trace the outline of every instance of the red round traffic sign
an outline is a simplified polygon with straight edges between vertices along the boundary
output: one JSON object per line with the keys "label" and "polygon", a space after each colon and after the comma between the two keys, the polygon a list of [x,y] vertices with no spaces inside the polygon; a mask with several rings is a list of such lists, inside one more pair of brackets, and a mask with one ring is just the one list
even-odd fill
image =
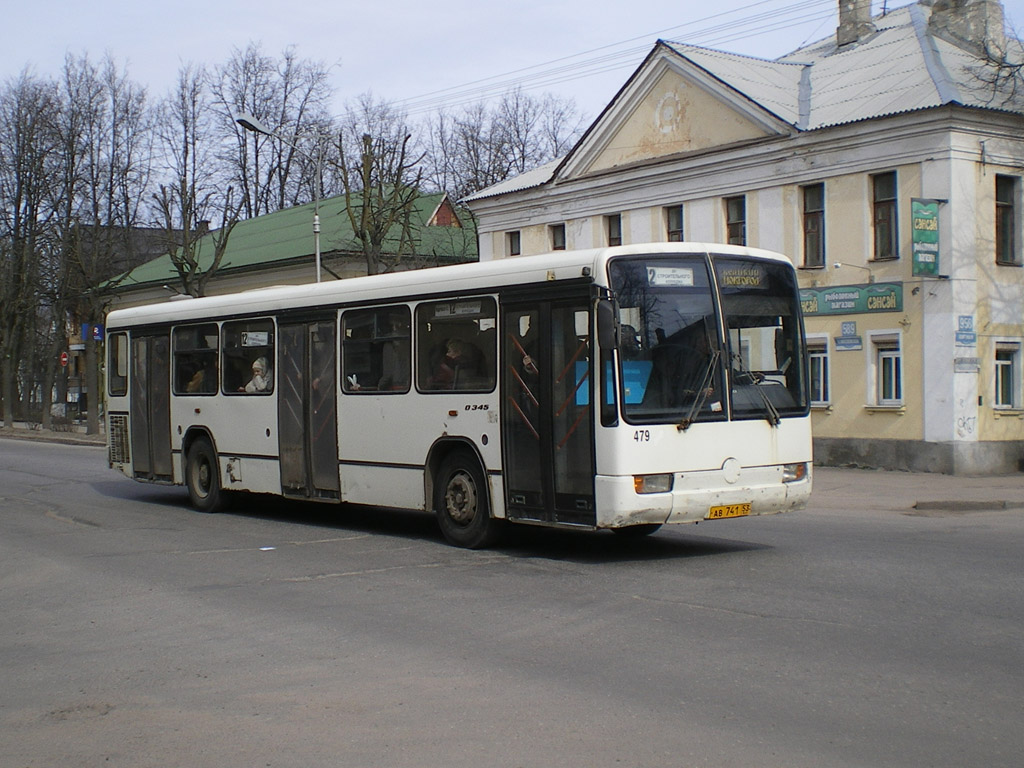
{"label": "red round traffic sign", "polygon": [[69,357],[67,351],[60,353],[60,363],[62,367],[66,367],[68,365]]}

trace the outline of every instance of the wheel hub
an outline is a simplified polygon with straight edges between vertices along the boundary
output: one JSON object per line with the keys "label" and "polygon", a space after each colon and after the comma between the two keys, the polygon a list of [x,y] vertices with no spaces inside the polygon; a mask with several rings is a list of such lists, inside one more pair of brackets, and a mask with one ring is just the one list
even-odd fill
{"label": "wheel hub", "polygon": [[463,525],[472,521],[476,514],[477,508],[477,499],[475,487],[467,476],[463,474],[458,474],[449,479],[445,497],[447,511],[450,518],[455,522]]}

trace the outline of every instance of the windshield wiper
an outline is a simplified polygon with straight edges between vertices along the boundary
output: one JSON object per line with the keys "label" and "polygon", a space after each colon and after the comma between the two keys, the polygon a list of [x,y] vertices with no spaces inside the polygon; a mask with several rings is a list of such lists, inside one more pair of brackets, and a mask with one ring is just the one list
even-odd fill
{"label": "windshield wiper", "polygon": [[686,431],[693,423],[696,415],[702,408],[712,388],[711,383],[721,353],[716,348],[711,355],[701,377],[700,386],[697,395],[686,416],[677,426],[677,430],[682,431]]}
{"label": "windshield wiper", "polygon": [[777,427],[781,422],[781,415],[770,399],[765,393],[762,387],[759,386],[759,382],[764,380],[763,375],[748,370],[743,366],[741,361],[737,355],[736,360],[738,374],[747,378],[749,382],[747,386],[752,387],[759,397],[764,407],[766,419],[773,427]]}

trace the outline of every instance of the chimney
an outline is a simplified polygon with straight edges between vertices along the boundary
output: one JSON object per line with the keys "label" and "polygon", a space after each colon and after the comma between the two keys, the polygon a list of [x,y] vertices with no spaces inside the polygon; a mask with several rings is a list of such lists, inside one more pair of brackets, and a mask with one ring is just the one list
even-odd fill
{"label": "chimney", "polygon": [[841,47],[858,42],[875,31],[875,27],[871,20],[871,0],[839,0],[839,25],[837,29],[837,45]]}
{"label": "chimney", "polygon": [[973,53],[984,56],[1002,56],[1006,50],[1006,39],[1004,29],[1003,9],[999,0],[934,0],[929,21],[929,30],[932,34]]}

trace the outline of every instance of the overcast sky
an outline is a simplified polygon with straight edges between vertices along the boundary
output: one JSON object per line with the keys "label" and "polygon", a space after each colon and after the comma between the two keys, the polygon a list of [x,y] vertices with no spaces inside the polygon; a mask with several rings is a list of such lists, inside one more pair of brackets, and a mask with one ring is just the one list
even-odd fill
{"label": "overcast sky", "polygon": [[[404,103],[411,113],[432,109],[441,101],[478,100],[487,84],[502,90],[517,82],[537,93],[548,91],[576,99],[579,108],[593,118],[607,103],[660,37],[771,59],[835,32],[837,0],[562,0],[558,3],[523,0],[425,2],[421,0],[310,0],[286,4],[278,0],[178,0],[172,3],[141,0],[39,0],[15,3],[8,0],[0,18],[0,75],[5,81],[28,67],[38,75],[56,75],[66,54],[88,53],[97,62],[108,52],[157,98],[168,92],[182,63],[220,65],[234,49],[259,41],[265,53],[277,56],[288,46],[294,46],[300,58],[319,60],[332,67],[332,83],[337,92],[336,114],[346,100],[368,91],[383,99]],[[1003,0],[1008,24],[1024,30],[1024,0]],[[908,4],[907,0],[888,0],[889,9]],[[875,13],[881,12],[883,1],[874,0]]]}

